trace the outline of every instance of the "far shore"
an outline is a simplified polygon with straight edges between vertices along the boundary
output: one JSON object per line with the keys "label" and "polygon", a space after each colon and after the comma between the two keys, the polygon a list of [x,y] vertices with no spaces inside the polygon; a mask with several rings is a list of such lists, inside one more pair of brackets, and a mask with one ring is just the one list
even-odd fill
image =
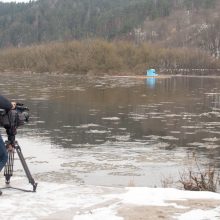
{"label": "far shore", "polygon": [[191,48],[166,48],[156,44],[148,43],[144,43],[137,45],[128,41],[117,41],[111,42],[101,39],[89,39],[84,40],[65,42],[55,42],[29,46],[18,48],[5,48],[0,51],[0,71],[5,72],[11,71],[14,72],[49,73],[64,73],[88,75],[144,75],[147,69],[155,69],[160,74],[181,74],[186,75],[190,74],[203,75],[207,74],[212,75],[220,71],[220,60],[212,57],[209,53]]}

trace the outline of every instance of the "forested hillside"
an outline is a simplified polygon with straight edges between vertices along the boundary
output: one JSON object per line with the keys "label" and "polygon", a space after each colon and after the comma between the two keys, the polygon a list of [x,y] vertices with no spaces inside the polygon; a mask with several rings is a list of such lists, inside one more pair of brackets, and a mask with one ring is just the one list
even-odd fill
{"label": "forested hillside", "polygon": [[0,3],[0,47],[17,46],[21,46],[53,41],[61,41],[77,39],[102,38],[110,40],[117,39],[124,39],[134,41],[137,43],[145,41],[159,42],[166,46],[173,47],[182,47],[193,46],[208,50],[216,56],[218,56],[219,46],[220,21],[218,11],[218,4],[219,0],[110,0],[39,0],[26,3]]}

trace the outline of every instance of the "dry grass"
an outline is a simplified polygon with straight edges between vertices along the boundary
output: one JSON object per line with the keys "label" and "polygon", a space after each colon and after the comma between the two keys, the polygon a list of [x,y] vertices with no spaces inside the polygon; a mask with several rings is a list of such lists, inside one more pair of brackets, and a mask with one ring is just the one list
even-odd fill
{"label": "dry grass", "polygon": [[89,73],[98,74],[108,73],[133,72],[137,74],[143,74],[147,68],[157,67],[157,69],[161,68],[217,68],[220,64],[207,54],[198,50],[186,49],[169,49],[163,48],[158,45],[144,43],[138,46],[130,42],[123,41],[109,42],[102,39],[91,39],[89,40],[75,41],[59,43],[60,42],[54,42],[42,45],[30,46],[22,48],[15,48],[5,49],[0,51],[0,70],[15,70],[39,72],[56,72],[81,73],[85,74]]}
{"label": "dry grass", "polygon": [[217,182],[218,176],[216,179],[215,174],[215,169],[210,167],[208,169],[201,172],[190,171],[186,173],[183,173],[180,178],[180,182],[183,186],[185,190],[196,191],[209,191],[216,192],[217,186]]}
{"label": "dry grass", "polygon": [[176,182],[172,176],[171,175],[169,176],[163,177],[161,180],[161,186],[164,188],[169,188],[176,187]]}
{"label": "dry grass", "polygon": [[195,164],[194,168],[190,168],[186,171],[182,172],[180,175],[180,179],[179,181],[182,185],[185,190],[196,191],[209,191],[216,192],[219,182],[219,174],[216,169],[215,166],[209,164],[205,166],[201,167],[198,162],[196,158],[195,159]]}

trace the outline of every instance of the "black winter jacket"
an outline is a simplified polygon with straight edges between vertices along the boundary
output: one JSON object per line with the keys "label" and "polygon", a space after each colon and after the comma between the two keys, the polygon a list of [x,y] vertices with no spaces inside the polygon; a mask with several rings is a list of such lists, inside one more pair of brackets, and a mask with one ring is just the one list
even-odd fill
{"label": "black winter jacket", "polygon": [[0,109],[4,109],[8,111],[9,110],[12,108],[12,105],[10,101],[6,98],[0,95]]}

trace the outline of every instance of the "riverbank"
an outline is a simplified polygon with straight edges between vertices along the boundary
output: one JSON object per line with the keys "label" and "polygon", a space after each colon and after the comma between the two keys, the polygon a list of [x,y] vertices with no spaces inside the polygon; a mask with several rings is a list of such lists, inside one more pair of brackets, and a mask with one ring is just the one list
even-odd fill
{"label": "riverbank", "polygon": [[125,41],[119,41],[111,42],[100,39],[65,42],[56,42],[19,48],[9,48],[0,51],[0,70],[3,71],[7,70],[14,71],[28,71],[42,73],[49,72],[86,74],[91,75],[100,75],[109,74],[113,75],[118,74],[129,73],[137,75],[141,75],[145,73],[147,68],[154,68],[163,72],[163,70],[204,69],[220,69],[220,61],[211,57],[208,53],[199,50],[182,48],[165,48],[155,44],[145,43],[138,45]]}
{"label": "riverbank", "polygon": [[[0,210],[0,217],[3,219],[17,220],[22,219],[30,219],[53,220],[59,219],[68,220],[100,220],[104,219],[109,220],[123,220],[144,219],[148,220],[167,219],[187,220],[194,219],[219,219],[220,207],[220,194],[208,192],[197,192],[185,191],[169,188],[126,187],[119,188],[115,187],[108,187],[85,185],[75,185],[61,184],[49,182],[40,182],[36,193],[26,193],[14,190],[4,190],[1,197],[2,203]],[[27,187],[25,184],[26,179],[13,179],[13,184],[23,187]]]}

